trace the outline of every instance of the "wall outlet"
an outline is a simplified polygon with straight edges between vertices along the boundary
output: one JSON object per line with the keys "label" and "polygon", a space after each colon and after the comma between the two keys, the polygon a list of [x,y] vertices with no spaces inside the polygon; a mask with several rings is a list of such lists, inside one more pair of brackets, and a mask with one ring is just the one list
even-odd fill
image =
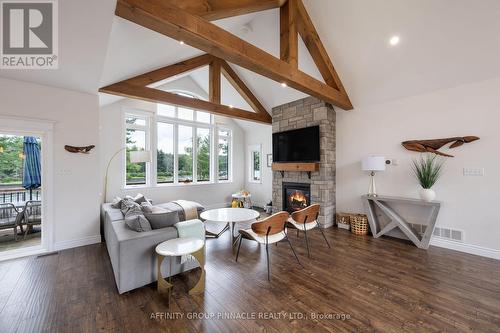
{"label": "wall outlet", "polygon": [[463,168],[463,175],[466,176],[484,176],[484,168]]}

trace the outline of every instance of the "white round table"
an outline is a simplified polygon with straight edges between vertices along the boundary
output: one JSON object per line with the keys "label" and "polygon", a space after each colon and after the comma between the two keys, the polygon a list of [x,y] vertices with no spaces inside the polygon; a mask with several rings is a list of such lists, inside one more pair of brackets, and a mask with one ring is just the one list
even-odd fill
{"label": "white round table", "polygon": [[160,293],[168,292],[168,297],[169,305],[170,307],[171,290],[173,286],[172,281],[172,258],[170,260],[169,282],[165,281],[161,272],[161,266],[165,257],[174,257],[186,255],[190,254],[198,260],[201,270],[201,275],[199,280],[194,287],[189,290],[189,294],[204,291],[205,279],[205,271],[204,267],[205,263],[204,252],[204,241],[197,238],[185,237],[187,238],[176,238],[165,241],[156,246],[155,250],[158,256],[158,268],[157,266],[158,282],[157,288]]}
{"label": "white round table", "polygon": [[217,234],[206,231],[208,235],[217,238],[223,233],[230,228],[231,234],[231,238],[233,247],[237,239],[234,235],[234,227],[235,223],[246,222],[252,221],[256,219],[260,216],[260,213],[256,211],[251,209],[241,208],[219,208],[205,211],[201,213],[200,217],[204,220],[208,222],[222,222],[227,224],[222,231]]}

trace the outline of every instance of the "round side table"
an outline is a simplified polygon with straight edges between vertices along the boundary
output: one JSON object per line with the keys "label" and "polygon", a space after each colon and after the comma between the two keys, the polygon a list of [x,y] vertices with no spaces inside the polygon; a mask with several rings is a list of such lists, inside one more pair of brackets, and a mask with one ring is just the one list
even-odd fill
{"label": "round side table", "polygon": [[[189,294],[204,292],[205,288],[205,268],[204,241],[197,238],[175,238],[163,242],[156,246],[155,250],[158,256],[158,264],[157,268],[158,280],[157,288],[158,292],[163,293],[168,292],[168,298],[169,306],[170,308],[171,291],[173,286],[172,281],[172,261],[173,257],[181,256],[190,254],[198,260],[201,270],[202,270],[200,278],[193,288],[189,289]],[[161,266],[165,257],[170,257],[169,273],[170,274],[168,283],[163,277],[161,271]]]}

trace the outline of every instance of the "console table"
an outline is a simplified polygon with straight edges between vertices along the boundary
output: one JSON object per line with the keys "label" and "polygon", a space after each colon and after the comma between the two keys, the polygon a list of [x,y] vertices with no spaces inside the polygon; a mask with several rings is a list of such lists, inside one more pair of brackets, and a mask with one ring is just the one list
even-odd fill
{"label": "console table", "polygon": [[[386,196],[374,196],[364,195],[362,197],[373,237],[377,238],[387,233],[397,227],[402,231],[402,233],[418,247],[424,249],[428,249],[431,236],[434,230],[441,203],[437,201],[427,202],[418,199]],[[401,204],[415,206],[419,209],[425,210],[428,215],[427,226],[422,236],[416,231],[412,227],[410,223],[393,209],[394,204],[400,205]],[[376,207],[391,221],[382,228],[376,213]]]}

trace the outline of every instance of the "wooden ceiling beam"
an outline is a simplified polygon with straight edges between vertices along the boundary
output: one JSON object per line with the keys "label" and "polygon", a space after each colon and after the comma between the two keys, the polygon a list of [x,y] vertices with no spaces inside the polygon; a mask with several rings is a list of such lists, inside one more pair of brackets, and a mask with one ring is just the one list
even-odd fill
{"label": "wooden ceiling beam", "polygon": [[288,0],[280,9],[280,56],[281,60],[285,61],[295,68],[298,68],[298,33],[296,23],[296,12],[297,14],[296,6],[297,8],[296,0]]}
{"label": "wooden ceiling beam", "polygon": [[267,77],[275,81],[284,83],[293,88],[347,110],[352,109],[352,105],[345,91],[338,90],[318,80],[251,44],[198,16],[193,15],[173,5],[160,0],[117,0],[116,15],[174,39],[183,41],[187,44],[230,62]]}
{"label": "wooden ceiling beam", "polygon": [[158,82],[167,78],[193,70],[208,65],[213,61],[214,57],[209,54],[204,54],[199,56],[182,61],[172,65],[168,66],[155,70],[149,72],[135,77],[127,80],[127,82],[134,85],[145,86]]}
{"label": "wooden ceiling beam", "polygon": [[202,17],[209,21],[246,14],[271,9],[278,8],[284,4],[287,0],[162,0],[166,3],[169,3],[191,14]]}
{"label": "wooden ceiling beam", "polygon": [[297,19],[297,28],[300,35],[311,56],[323,78],[326,84],[334,88],[335,88],[347,97],[346,91],[340,79],[326,50],[302,1],[303,0],[292,0],[296,3]]}
{"label": "wooden ceiling beam", "polygon": [[255,112],[263,115],[271,124],[272,118],[260,102],[244,82],[240,78],[225,60],[221,60],[221,69],[224,76],[228,81],[236,90],[240,95],[252,108]]}
{"label": "wooden ceiling beam", "polygon": [[215,57],[214,60],[210,63],[209,68],[209,102],[220,104],[221,102],[221,61]]}
{"label": "wooden ceiling beam", "polygon": [[[233,70],[227,62],[212,55],[205,54],[143,74],[102,88],[101,87],[100,92],[131,98],[143,100],[151,102],[173,104],[191,108],[204,110],[215,114],[269,124],[272,122],[272,118],[259,101]],[[148,85],[203,66],[209,66],[209,102],[197,99],[193,99],[156,89],[147,87]],[[221,74],[225,76],[230,83],[247,102],[252,107],[255,112],[242,110],[237,108],[221,105]]]}
{"label": "wooden ceiling beam", "polygon": [[268,124],[272,123],[265,115],[236,108],[231,108],[227,106],[199,99],[187,97],[180,95],[152,88],[134,85],[127,82],[123,81],[100,89],[100,92],[111,94],[124,97],[142,100],[150,102],[176,105],[198,110],[203,110],[218,115],[246,120]]}

